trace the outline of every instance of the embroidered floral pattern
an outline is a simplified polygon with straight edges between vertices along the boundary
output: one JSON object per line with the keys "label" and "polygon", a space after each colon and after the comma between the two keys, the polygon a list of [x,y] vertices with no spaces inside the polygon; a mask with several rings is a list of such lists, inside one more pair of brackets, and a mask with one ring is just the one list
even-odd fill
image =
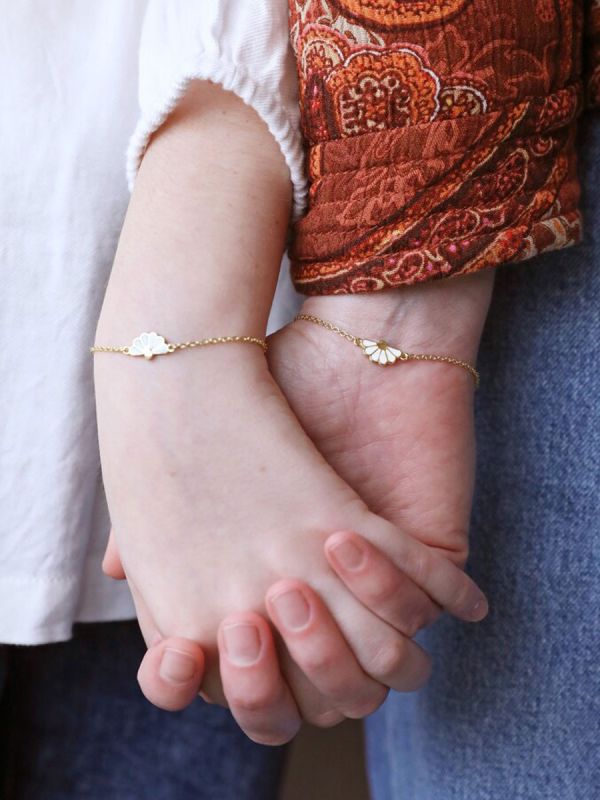
{"label": "embroidered floral pattern", "polygon": [[439,85],[434,73],[425,68],[418,55],[410,50],[392,48],[388,51],[374,50],[369,51],[363,50],[348,57],[342,64],[331,70],[326,82],[326,88],[334,118],[333,128],[342,136],[348,136],[407,125],[433,118],[439,107],[438,97]]}
{"label": "embroidered floral pattern", "polygon": [[421,25],[439,21],[453,15],[460,11],[470,0],[439,0],[435,2],[428,0],[332,0],[334,5],[349,17],[366,24],[390,30],[397,30],[415,25]]}
{"label": "embroidered floral pattern", "polygon": [[[297,56],[303,129],[308,148],[308,167],[311,184],[308,214],[298,224],[291,253],[295,286],[306,294],[365,292],[470,272],[579,242],[581,232],[575,148],[575,121],[582,108],[582,48],[583,6],[576,0],[447,0],[442,2],[375,0],[291,0],[291,40]],[[586,30],[592,47],[600,42],[600,0],[588,0]],[[600,69],[589,64],[588,97],[600,100]],[[594,60],[600,64],[600,46]]]}

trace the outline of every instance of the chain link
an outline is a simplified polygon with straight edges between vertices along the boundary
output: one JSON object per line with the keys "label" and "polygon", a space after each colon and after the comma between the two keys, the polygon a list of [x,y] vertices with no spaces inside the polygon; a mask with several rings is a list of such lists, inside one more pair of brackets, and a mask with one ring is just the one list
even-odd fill
{"label": "chain link", "polygon": [[442,362],[461,367],[468,371],[472,375],[476,387],[478,388],[480,384],[480,377],[479,373],[472,365],[465,361],[448,356],[443,356],[432,354],[415,354],[407,353],[407,360],[421,361]]}
{"label": "chain link", "polygon": [[[180,343],[166,343],[170,354],[178,349],[182,349],[207,346],[220,344],[239,343],[248,343],[258,345],[266,352],[268,346],[266,340],[262,338],[250,336],[227,336],[223,337],[213,337]],[[129,355],[129,346],[114,347],[97,345],[90,348],[90,352],[110,352],[121,353]]]}
{"label": "chain link", "polygon": [[90,348],[90,352],[103,352],[128,353],[128,347],[117,347],[105,346],[97,345]]}
{"label": "chain link", "polygon": [[[460,367],[468,371],[473,378],[476,388],[478,388],[480,383],[480,376],[478,372],[472,365],[465,361],[450,356],[446,356],[431,354],[415,354],[402,351],[397,361],[420,361],[441,362]],[[308,321],[335,333],[350,342],[363,349],[363,338],[354,336],[340,327],[328,321],[313,315],[301,313],[294,318],[294,321],[301,320]],[[382,341],[381,344],[386,346],[386,343]]]}
{"label": "chain link", "polygon": [[332,323],[310,314],[300,313],[294,319],[294,321],[301,320],[312,322],[335,333],[354,344],[360,346],[361,339],[352,335],[341,328]]}
{"label": "chain link", "polygon": [[258,345],[266,352],[268,346],[266,340],[257,337],[247,336],[228,336],[224,337],[212,337],[204,339],[169,345],[174,350],[179,349],[199,347],[219,344],[236,343],[249,343]]}

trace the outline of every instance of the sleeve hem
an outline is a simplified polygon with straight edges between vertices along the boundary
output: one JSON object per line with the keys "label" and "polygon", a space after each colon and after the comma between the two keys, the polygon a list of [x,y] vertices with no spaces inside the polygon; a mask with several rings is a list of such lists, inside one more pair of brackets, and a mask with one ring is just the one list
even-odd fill
{"label": "sleeve hem", "polygon": [[125,166],[128,189],[132,192],[138,170],[152,133],[159,128],[176,106],[184,94],[190,81],[196,79],[209,80],[236,94],[259,114],[278,143],[288,166],[293,187],[292,221],[299,219],[306,208],[308,186],[304,168],[304,153],[299,124],[295,124],[286,111],[283,99],[277,94],[265,97],[259,84],[239,65],[206,58],[202,58],[181,71],[181,76],[172,82],[170,90],[157,100],[152,109],[142,114],[127,145]]}
{"label": "sleeve hem", "polygon": [[292,262],[292,278],[296,291],[304,295],[313,296],[336,294],[361,294],[414,285],[437,279],[450,279],[511,263],[524,262],[538,255],[579,244],[582,240],[583,225],[581,211],[577,209],[565,214],[552,216],[533,222],[529,227],[525,225],[514,225],[500,230],[491,242],[487,236],[473,237],[469,240],[469,247],[480,248],[480,252],[461,268],[452,263],[454,255],[460,247],[453,242],[437,253],[434,261],[430,251],[424,250],[398,251],[374,258],[364,263],[356,263],[351,268],[328,274],[315,276],[314,269],[309,273],[302,262]]}

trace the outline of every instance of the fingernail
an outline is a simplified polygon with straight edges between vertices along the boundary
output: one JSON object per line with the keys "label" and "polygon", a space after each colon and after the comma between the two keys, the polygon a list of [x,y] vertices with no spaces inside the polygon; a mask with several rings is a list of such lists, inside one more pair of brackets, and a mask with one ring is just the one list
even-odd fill
{"label": "fingernail", "polygon": [[171,684],[180,685],[188,683],[195,676],[197,669],[196,659],[184,652],[170,648],[166,648],[161,661],[159,672],[161,678]]}
{"label": "fingernail", "polygon": [[261,648],[261,641],[259,632],[256,626],[250,623],[235,623],[223,627],[222,632],[226,653],[229,660],[238,665],[249,665],[257,661]]}
{"label": "fingernail", "polygon": [[306,626],[310,617],[310,608],[303,594],[297,590],[290,590],[274,596],[271,600],[283,625],[291,630],[299,630]]}
{"label": "fingernail", "polygon": [[353,542],[349,540],[344,540],[328,550],[343,569],[351,571],[355,571],[361,567],[365,559],[365,551]]}
{"label": "fingernail", "polygon": [[484,599],[478,599],[471,609],[470,616],[473,621],[478,621],[484,618],[487,614],[487,601]]}

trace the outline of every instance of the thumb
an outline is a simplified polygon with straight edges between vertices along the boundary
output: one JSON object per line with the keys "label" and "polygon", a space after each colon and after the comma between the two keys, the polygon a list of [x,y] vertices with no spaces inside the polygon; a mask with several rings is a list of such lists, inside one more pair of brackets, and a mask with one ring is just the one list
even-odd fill
{"label": "thumb", "polygon": [[113,529],[111,528],[107,545],[102,564],[102,569],[105,574],[110,577],[117,580],[124,580],[126,577],[120,558],[114,534]]}
{"label": "thumb", "polygon": [[173,637],[159,640],[149,648],[142,661],[138,673],[138,682],[143,693],[148,700],[158,707],[167,710],[180,710],[188,706],[198,695],[204,672],[204,653],[199,645],[187,639]]}

